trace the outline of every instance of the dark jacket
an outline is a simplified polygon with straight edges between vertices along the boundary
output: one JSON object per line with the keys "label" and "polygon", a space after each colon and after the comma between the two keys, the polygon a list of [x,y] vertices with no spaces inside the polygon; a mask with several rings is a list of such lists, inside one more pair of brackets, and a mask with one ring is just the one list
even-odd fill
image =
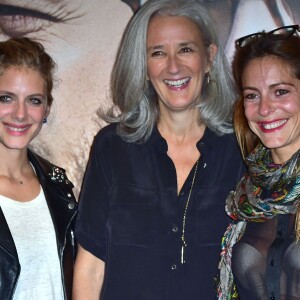
{"label": "dark jacket", "polygon": [[[29,150],[28,155],[30,161],[34,168],[40,183],[43,189],[55,229],[57,240],[57,246],[60,262],[62,269],[62,276],[64,283],[64,291],[66,299],[71,299],[71,294],[73,271],[73,265],[75,253],[75,247],[73,229],[74,218],[76,214],[77,206],[74,195],[72,191],[73,185],[67,178],[64,169],[59,168]],[[21,269],[19,262],[16,248],[12,236],[2,210],[0,207],[0,295],[0,299],[7,300],[12,299],[16,288]]]}

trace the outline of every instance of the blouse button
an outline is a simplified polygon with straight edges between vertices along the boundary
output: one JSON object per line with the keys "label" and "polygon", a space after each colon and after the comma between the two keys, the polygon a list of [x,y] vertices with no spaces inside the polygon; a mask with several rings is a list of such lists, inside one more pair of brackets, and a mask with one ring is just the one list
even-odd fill
{"label": "blouse button", "polygon": [[175,265],[174,263],[171,267],[172,270],[175,270],[177,267],[176,263]]}
{"label": "blouse button", "polygon": [[75,205],[74,203],[69,203],[68,206],[69,209],[74,209]]}
{"label": "blouse button", "polygon": [[172,230],[174,233],[178,232],[178,226],[174,224],[172,226]]}

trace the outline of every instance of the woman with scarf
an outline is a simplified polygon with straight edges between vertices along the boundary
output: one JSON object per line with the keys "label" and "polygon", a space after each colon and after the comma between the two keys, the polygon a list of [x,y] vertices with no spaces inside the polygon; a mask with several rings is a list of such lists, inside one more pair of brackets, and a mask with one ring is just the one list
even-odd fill
{"label": "woman with scarf", "polygon": [[236,221],[229,226],[223,238],[220,267],[220,282],[218,286],[218,299],[227,299],[238,298],[244,300],[263,300],[268,299],[293,300],[300,299],[300,226],[299,221],[300,210],[299,206],[300,192],[299,177],[300,159],[300,49],[299,25],[278,28],[270,32],[260,32],[236,40],[236,51],[233,62],[233,72],[240,96],[235,109],[235,129],[248,169],[235,191],[231,192],[226,201],[226,211]]}

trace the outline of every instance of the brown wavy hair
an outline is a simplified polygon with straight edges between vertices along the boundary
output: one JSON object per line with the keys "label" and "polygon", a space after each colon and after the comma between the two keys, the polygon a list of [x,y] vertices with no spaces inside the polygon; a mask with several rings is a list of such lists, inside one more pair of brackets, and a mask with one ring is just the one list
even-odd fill
{"label": "brown wavy hair", "polygon": [[235,105],[234,114],[234,124],[236,135],[244,157],[248,155],[255,147],[259,142],[259,140],[255,134],[251,131],[244,113],[243,92],[242,80],[243,72],[248,63],[254,59],[258,58],[262,58],[266,56],[272,56],[277,58],[290,67],[293,72],[293,75],[298,79],[300,79],[300,36],[294,35],[288,37],[283,34],[272,35],[265,33],[258,37],[252,39],[243,47],[236,46],[236,51],[232,63],[233,75],[239,95],[239,97]]}
{"label": "brown wavy hair", "polygon": [[[248,63],[254,59],[269,56],[277,58],[290,67],[295,77],[300,80],[300,37],[296,35],[288,36],[281,34],[271,35],[267,33],[260,36],[261,37],[254,38],[243,47],[236,46],[236,51],[234,56],[232,65],[233,67],[233,75],[239,93],[239,97],[234,109],[234,126],[238,142],[244,157],[248,156],[260,141],[258,137],[253,133],[249,126],[244,112],[243,89],[242,80],[243,72]],[[298,206],[295,223],[295,231],[296,241],[299,242],[300,238],[300,206]]]}
{"label": "brown wavy hair", "polygon": [[23,67],[31,69],[39,72],[42,77],[45,81],[47,86],[47,105],[50,107],[53,101],[52,91],[54,83],[54,75],[53,75],[56,65],[52,58],[46,52],[42,44],[25,37],[21,38],[12,38],[5,41],[0,42],[0,73],[1,75],[8,69],[12,67]]}

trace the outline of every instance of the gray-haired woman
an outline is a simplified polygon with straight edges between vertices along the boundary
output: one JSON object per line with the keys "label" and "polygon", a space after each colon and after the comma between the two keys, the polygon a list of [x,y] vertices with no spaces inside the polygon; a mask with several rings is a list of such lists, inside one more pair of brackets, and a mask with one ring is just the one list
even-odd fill
{"label": "gray-haired woman", "polygon": [[111,124],[102,129],[95,139],[81,194],[80,207],[76,233],[80,246],[75,268],[74,299],[190,299],[214,299],[214,278],[217,268],[219,241],[228,221],[223,209],[226,196],[243,171],[243,164],[231,127],[231,115],[235,93],[222,49],[218,44],[212,21],[204,7],[196,1],[149,0],[136,14],[129,23],[121,43],[112,74],[111,89],[114,106],[118,111],[112,110],[103,118]]}

